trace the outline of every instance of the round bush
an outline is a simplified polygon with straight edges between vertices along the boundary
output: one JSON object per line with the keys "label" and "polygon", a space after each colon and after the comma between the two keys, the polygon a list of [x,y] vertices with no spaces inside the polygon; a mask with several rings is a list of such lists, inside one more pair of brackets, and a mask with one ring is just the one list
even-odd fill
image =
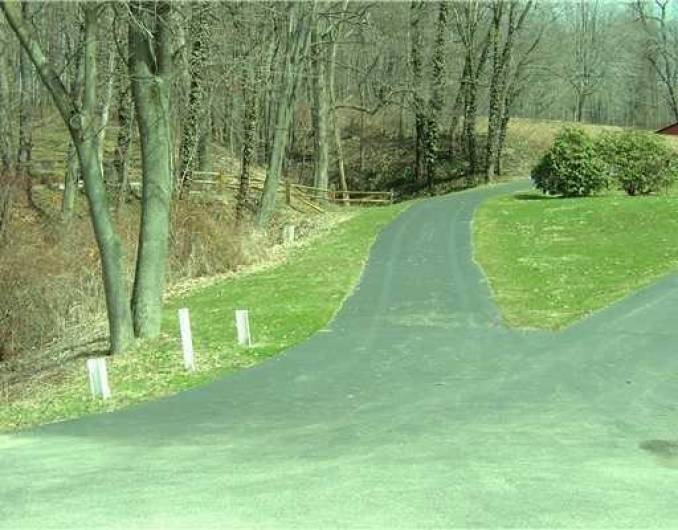
{"label": "round bush", "polygon": [[598,143],[598,150],[601,157],[607,163],[610,174],[623,190],[630,195],[647,194],[665,189],[676,180],[677,172],[677,167],[674,161],[675,155],[662,138],[650,133],[634,131],[624,131],[626,132],[608,133],[602,136]]}
{"label": "round bush", "polygon": [[586,196],[601,190],[607,186],[606,164],[598,155],[595,143],[584,131],[574,128],[567,128],[560,132],[556,137],[552,146],[533,169],[531,173],[531,177],[536,187],[544,193],[569,197],[576,196]]}

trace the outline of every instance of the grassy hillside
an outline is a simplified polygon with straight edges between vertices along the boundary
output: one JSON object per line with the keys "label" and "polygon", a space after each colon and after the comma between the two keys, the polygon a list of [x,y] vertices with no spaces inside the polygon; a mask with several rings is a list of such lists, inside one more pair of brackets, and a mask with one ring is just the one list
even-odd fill
{"label": "grassy hillside", "polygon": [[[421,187],[413,184],[412,168],[414,163],[414,146],[409,129],[405,128],[403,137],[399,137],[397,115],[386,111],[381,115],[365,118],[364,137],[361,143],[361,130],[359,117],[346,114],[342,120],[344,148],[349,186],[356,188],[396,190],[401,197],[415,196],[426,191]],[[555,121],[541,121],[512,117],[509,126],[503,160],[503,174],[501,178],[507,180],[518,177],[527,177],[543,153],[551,144],[557,133],[565,126],[577,125],[594,135],[605,131],[622,129],[614,126],[583,124]],[[467,184],[464,175],[465,167],[458,154],[450,153],[450,138],[445,133],[441,139],[442,157],[435,183],[436,193],[443,193],[464,188]],[[480,117],[477,124],[478,148],[482,158],[487,120]],[[310,157],[309,146],[306,150],[295,153],[299,160]],[[667,137],[667,141],[678,150],[678,138]],[[363,154],[361,164],[361,145]]]}
{"label": "grassy hillside", "polygon": [[556,329],[567,325],[611,303],[675,270],[678,266],[678,196],[675,192],[668,195],[629,197],[620,193],[594,197],[562,199],[530,193],[489,199],[478,211],[474,221],[475,256],[489,278],[496,299],[507,323],[513,326]]}
{"label": "grassy hillside", "polygon": [[[33,142],[34,200],[40,210],[30,207],[23,192],[17,194],[7,235],[0,245],[0,361],[26,355],[51,346],[54,341],[61,342],[77,338],[105,313],[97,248],[94,240],[85,196],[81,192],[77,197],[75,216],[66,228],[60,217],[61,193],[41,184],[62,182],[66,166],[68,136],[58,116],[46,113],[35,128]],[[280,201],[267,231],[262,233],[253,229],[248,219],[237,229],[233,222],[235,199],[234,192],[225,190],[216,202],[198,196],[173,204],[168,281],[170,286],[187,280],[231,272],[252,264],[269,260],[274,247],[280,242],[282,225],[289,223],[297,226],[297,235],[302,238],[330,221],[298,203],[291,209]],[[123,244],[128,277],[132,278],[140,210],[138,201],[132,200],[115,213],[115,219]],[[223,146],[213,144],[213,168],[235,175],[239,170],[239,162]],[[111,159],[117,131],[112,126],[106,137],[107,160]],[[132,152],[133,177],[138,174],[139,158],[138,143],[134,142]],[[264,176],[264,168],[254,166],[253,175]]]}
{"label": "grassy hillside", "polygon": [[571,122],[551,121],[539,121],[513,117],[509,123],[505,153],[504,167],[507,174],[517,176],[529,176],[530,171],[544,153],[551,145],[556,135],[566,126],[578,126],[590,134],[596,135],[606,131],[618,131],[623,129],[615,126],[584,124],[576,124]]}
{"label": "grassy hillside", "polygon": [[[0,359],[48,345],[52,340],[78,334],[78,327],[88,328],[93,315],[99,317],[104,311],[99,275],[97,252],[93,240],[84,197],[80,195],[77,217],[65,236],[58,220],[60,194],[43,189],[35,192],[38,202],[49,215],[44,218],[25,206],[15,209],[12,236],[0,250],[0,307],[6,308],[0,315]],[[280,224],[291,222],[298,226],[301,236],[320,220],[311,212],[303,213],[284,207],[279,209],[267,234],[256,235],[246,226],[240,230],[234,230],[231,223],[233,196],[226,203],[204,204],[190,201],[178,203],[173,212],[174,225],[171,244],[170,283],[232,271],[244,266],[267,259],[268,249],[279,240]],[[412,186],[413,147],[410,140],[398,138],[394,133],[398,128],[391,113],[365,119],[362,172],[360,160],[360,123],[353,115],[345,115],[342,122],[349,186],[356,189],[397,189],[402,197],[414,196],[424,191]],[[504,164],[504,178],[525,177],[564,124],[560,122],[538,122],[516,118],[510,122]],[[41,178],[56,183],[64,177],[68,138],[58,116],[45,115],[41,124],[35,130],[34,159]],[[116,216],[126,249],[128,271],[131,277],[136,243],[134,236],[138,221],[138,204],[132,201]],[[467,186],[462,165],[453,157],[443,161],[436,185],[439,194]],[[216,144],[212,147],[214,168],[237,175],[238,161],[222,146]],[[307,162],[290,165],[289,172],[293,177],[308,181],[311,169]],[[106,152],[111,157],[117,131],[113,126],[107,135]],[[594,134],[614,127],[582,125]],[[133,143],[132,165],[138,165],[138,143]],[[480,146],[486,123],[481,119],[478,124]],[[297,145],[311,146],[312,142],[298,140]],[[264,169],[257,168],[258,175],[263,175]]]}
{"label": "grassy hillside", "polygon": [[[401,210],[401,206],[370,210],[329,206],[323,215],[295,200],[290,208],[281,201],[266,231],[256,230],[247,219],[239,228],[233,224],[234,192],[226,190],[217,202],[199,196],[176,202],[173,207],[168,278],[168,299],[162,339],[139,345],[135,351],[111,360],[111,379],[116,396],[106,404],[91,400],[83,372],[84,357],[106,352],[106,320],[98,257],[84,195],[78,195],[76,213],[67,230],[60,220],[60,193],[42,185],[60,183],[65,173],[68,138],[59,120],[45,115],[34,136],[35,197],[42,213],[30,208],[22,195],[14,207],[10,233],[0,248],[0,429],[10,429],[102,410],[108,410],[195,385],[242,366],[248,366],[300,341],[327,323],[357,279],[368,248],[379,229]],[[184,373],[177,341],[176,309],[179,304],[191,307],[198,366],[197,374]],[[139,215],[139,202],[132,200],[116,213],[115,220],[123,243],[129,282],[133,273]],[[256,345],[248,351],[234,346],[230,321],[233,307],[244,304],[251,310]],[[240,162],[221,145],[212,145],[213,168],[235,176]],[[291,248],[281,245],[282,225],[295,224],[298,243]],[[115,140],[115,127],[107,135],[106,152],[110,160]],[[132,150],[132,167],[138,172],[138,145]],[[255,168],[254,175],[264,176],[264,168]],[[278,298],[271,293],[286,293]]]}
{"label": "grassy hillside", "polygon": [[[46,114],[33,132],[33,168],[37,180],[57,183],[62,181],[65,172],[67,159],[66,155],[69,141],[68,133],[64,127],[61,118],[55,114]],[[215,172],[220,170],[231,175],[237,175],[240,168],[238,156],[230,152],[223,146],[215,142],[211,145],[210,154],[210,159]],[[140,154],[138,138],[138,134],[135,128],[130,157],[133,179],[139,179],[138,169],[140,165]],[[117,128],[114,124],[107,128],[105,140],[105,160],[113,160],[117,134]],[[252,173],[257,176],[264,176],[265,172],[263,168],[255,166]]]}
{"label": "grassy hillside", "polygon": [[[675,213],[678,208],[678,193],[673,189],[667,194],[630,198],[620,191],[608,191],[602,196],[562,199],[531,193],[493,199],[482,205],[474,219],[474,235],[476,258],[488,276],[498,303],[508,324],[521,327],[561,328],[598,309],[602,308],[675,269],[678,264],[678,222]],[[562,128],[574,124],[559,122],[539,122],[517,119],[511,122],[506,164],[514,168],[524,167],[524,176],[551,145],[555,136]],[[621,130],[617,127],[589,125],[579,126],[594,136],[604,131]],[[678,152],[678,137],[664,137],[669,146]]]}
{"label": "grassy hillside", "polygon": [[[289,256],[277,266],[234,276],[199,287],[178,290],[166,306],[164,314],[163,336],[158,340],[141,344],[136,350],[109,359],[109,375],[114,397],[106,402],[90,398],[83,359],[102,345],[101,341],[85,343],[82,355],[69,353],[58,363],[41,371],[29,364],[23,377],[18,369],[0,373],[0,412],[0,430],[12,430],[95,412],[114,410],[140,401],[169,394],[204,383],[232,370],[253,365],[305,339],[327,324],[356,284],[371,244],[379,231],[407,206],[403,204],[387,207],[358,210],[346,221],[332,226],[311,244],[296,246]],[[180,307],[190,307],[197,371],[191,374],[184,371],[178,335],[176,311]],[[232,311],[237,308],[249,308],[254,345],[250,350],[236,345]]]}

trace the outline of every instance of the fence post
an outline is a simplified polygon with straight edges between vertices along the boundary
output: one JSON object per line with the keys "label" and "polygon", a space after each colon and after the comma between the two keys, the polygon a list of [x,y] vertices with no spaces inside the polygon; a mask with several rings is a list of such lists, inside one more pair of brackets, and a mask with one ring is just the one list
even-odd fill
{"label": "fence post", "polygon": [[195,371],[194,354],[189,312],[188,308],[182,308],[178,310],[178,314],[183,355],[184,365],[187,371]]}
{"label": "fence post", "polygon": [[283,226],[283,242],[285,246],[289,246],[294,243],[295,237],[295,226],[288,224]]}
{"label": "fence post", "polygon": [[87,361],[87,365],[90,387],[93,397],[101,397],[104,399],[109,399],[111,395],[107,374],[106,361],[104,357],[88,358]]}
{"label": "fence post", "polygon": [[243,345],[249,347],[251,346],[251,340],[249,324],[248,310],[235,310],[235,315],[237,334],[237,341],[239,345]]}
{"label": "fence post", "polygon": [[285,182],[285,199],[287,206],[291,205],[291,183],[288,179]]}
{"label": "fence post", "polygon": [[393,204],[394,200],[394,191],[392,188],[390,191],[390,204]]}

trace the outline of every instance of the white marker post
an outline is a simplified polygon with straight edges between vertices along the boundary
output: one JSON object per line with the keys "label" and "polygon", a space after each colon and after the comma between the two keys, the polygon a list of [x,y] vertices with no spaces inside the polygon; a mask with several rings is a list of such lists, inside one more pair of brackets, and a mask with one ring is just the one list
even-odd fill
{"label": "white marker post", "polygon": [[189,311],[187,308],[182,308],[178,310],[178,314],[184,363],[186,370],[191,371],[195,371],[194,354],[192,339],[192,335],[190,322]]}
{"label": "white marker post", "polygon": [[295,239],[295,225],[283,225],[283,242],[285,246],[289,246],[293,244]]}
{"label": "white marker post", "polygon": [[87,359],[87,366],[89,377],[90,387],[93,397],[101,397],[104,399],[108,399],[111,397],[111,393],[108,381],[106,362],[105,358],[101,357]]}
{"label": "white marker post", "polygon": [[243,345],[249,347],[251,346],[251,341],[249,323],[248,310],[235,310],[235,317],[237,333],[237,340],[239,345]]}

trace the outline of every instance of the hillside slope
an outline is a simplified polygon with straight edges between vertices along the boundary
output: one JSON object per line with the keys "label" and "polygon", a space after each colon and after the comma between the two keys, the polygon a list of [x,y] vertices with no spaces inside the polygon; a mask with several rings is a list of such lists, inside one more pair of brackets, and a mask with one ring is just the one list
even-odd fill
{"label": "hillside slope", "polygon": [[[399,197],[412,197],[428,193],[423,183],[417,184],[413,182],[414,146],[411,138],[400,136],[392,115],[380,116],[365,118],[362,136],[358,120],[354,117],[347,117],[343,123],[343,139],[349,187],[386,190],[394,189]],[[555,121],[542,121],[520,118],[512,118],[509,124],[500,180],[528,177],[530,171],[561,129],[567,126],[577,126],[595,135],[605,131],[623,130],[615,126]],[[436,194],[462,189],[468,186],[464,175],[466,168],[458,152],[451,150],[449,135],[444,135],[441,142],[442,148],[441,161],[435,182]],[[479,154],[483,153],[486,125],[486,119],[478,119],[477,129]],[[297,160],[309,159],[311,154],[309,150],[297,152]],[[678,151],[678,138],[666,136],[669,143]],[[297,166],[299,173],[304,173],[299,162]],[[338,178],[336,169],[333,174],[334,179]]]}

